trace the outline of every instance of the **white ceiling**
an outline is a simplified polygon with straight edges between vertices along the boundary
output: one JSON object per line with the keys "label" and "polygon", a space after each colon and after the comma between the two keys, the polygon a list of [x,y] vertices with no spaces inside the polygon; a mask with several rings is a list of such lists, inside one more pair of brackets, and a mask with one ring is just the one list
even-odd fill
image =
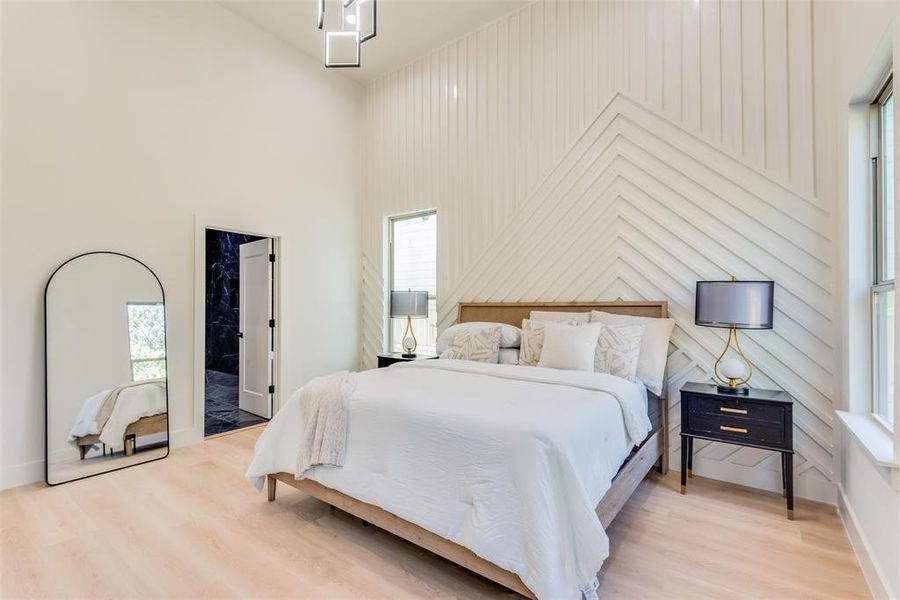
{"label": "white ceiling", "polygon": [[[377,0],[377,36],[361,45],[361,67],[333,70],[359,81],[365,81],[378,77],[495,19],[531,2],[531,0]],[[220,4],[298,49],[320,61],[324,61],[324,33],[317,28],[317,4],[315,0],[221,0]]]}

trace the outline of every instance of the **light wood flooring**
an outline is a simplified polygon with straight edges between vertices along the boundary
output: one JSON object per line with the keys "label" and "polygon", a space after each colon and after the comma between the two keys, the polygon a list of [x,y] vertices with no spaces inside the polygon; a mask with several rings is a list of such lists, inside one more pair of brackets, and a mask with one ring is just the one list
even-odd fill
{"label": "light wood flooring", "polygon": [[[172,451],[168,459],[52,488],[37,484],[0,492],[0,597],[5,598],[277,598],[496,598],[513,596],[500,587],[374,527],[363,527],[360,522],[290,488],[279,485],[278,501],[269,503],[242,478],[259,428],[212,439],[194,447]],[[786,520],[781,496],[698,478],[691,480],[687,497],[679,494],[676,473],[665,477],[653,475],[644,482],[610,528],[611,555],[601,574],[601,598],[868,598],[868,591],[835,509],[799,499],[794,523]]]}
{"label": "light wood flooring", "polygon": [[57,462],[52,462],[50,471],[51,481],[69,481],[93,475],[115,469],[139,464],[164,457],[167,449],[163,446],[143,449],[139,445],[139,450],[131,456],[126,456],[121,448],[111,454],[102,454],[97,450],[92,450],[88,457],[83,460],[78,457],[77,451],[73,451],[68,460]]}

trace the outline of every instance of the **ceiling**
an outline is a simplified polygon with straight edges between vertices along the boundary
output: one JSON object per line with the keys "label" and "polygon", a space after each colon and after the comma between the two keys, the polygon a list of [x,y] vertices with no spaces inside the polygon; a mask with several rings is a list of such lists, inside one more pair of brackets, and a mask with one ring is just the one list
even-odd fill
{"label": "ceiling", "polygon": [[[377,36],[361,45],[361,67],[340,69],[336,71],[358,81],[366,81],[383,75],[497,18],[531,2],[531,0],[377,0]],[[220,4],[301,51],[324,62],[324,33],[317,28],[317,0],[221,0]]]}

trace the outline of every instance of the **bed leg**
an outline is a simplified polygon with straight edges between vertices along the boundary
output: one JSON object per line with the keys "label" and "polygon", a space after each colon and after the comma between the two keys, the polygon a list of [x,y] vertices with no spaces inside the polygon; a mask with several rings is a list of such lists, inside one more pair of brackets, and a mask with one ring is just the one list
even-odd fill
{"label": "bed leg", "polygon": [[81,460],[84,460],[86,455],[86,447],[84,446],[78,446],[79,451]]}
{"label": "bed leg", "polygon": [[276,485],[277,481],[273,475],[267,475],[267,500],[271,502],[276,499]]}
{"label": "bed leg", "polygon": [[659,471],[661,475],[667,475],[669,468],[669,461],[668,448],[667,444],[664,444],[660,458],[660,462]]}
{"label": "bed leg", "polygon": [[669,469],[669,437],[668,424],[669,418],[667,397],[660,398],[661,406],[661,419],[662,423],[660,440],[661,452],[659,460],[658,472],[662,475],[666,475]]}

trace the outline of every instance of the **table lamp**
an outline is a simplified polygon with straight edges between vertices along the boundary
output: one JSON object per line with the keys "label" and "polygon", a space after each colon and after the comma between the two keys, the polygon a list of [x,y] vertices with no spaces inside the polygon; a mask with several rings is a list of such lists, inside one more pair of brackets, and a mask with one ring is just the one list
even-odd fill
{"label": "table lamp", "polygon": [[407,326],[402,341],[403,357],[411,358],[416,356],[415,352],[417,343],[412,327],[412,319],[428,318],[428,291],[407,291],[391,291],[390,310],[390,318],[407,318]]}
{"label": "table lamp", "polygon": [[[732,281],[696,281],[695,325],[707,327],[728,328],[729,332],[725,348],[717,358],[714,369],[716,379],[722,383],[718,387],[719,393],[747,394],[749,389],[748,383],[752,375],[752,364],[743,352],[739,340],[738,329],[771,329],[773,325],[773,307],[774,281],[739,281],[732,277]],[[724,359],[733,343],[737,353],[736,357]]]}

